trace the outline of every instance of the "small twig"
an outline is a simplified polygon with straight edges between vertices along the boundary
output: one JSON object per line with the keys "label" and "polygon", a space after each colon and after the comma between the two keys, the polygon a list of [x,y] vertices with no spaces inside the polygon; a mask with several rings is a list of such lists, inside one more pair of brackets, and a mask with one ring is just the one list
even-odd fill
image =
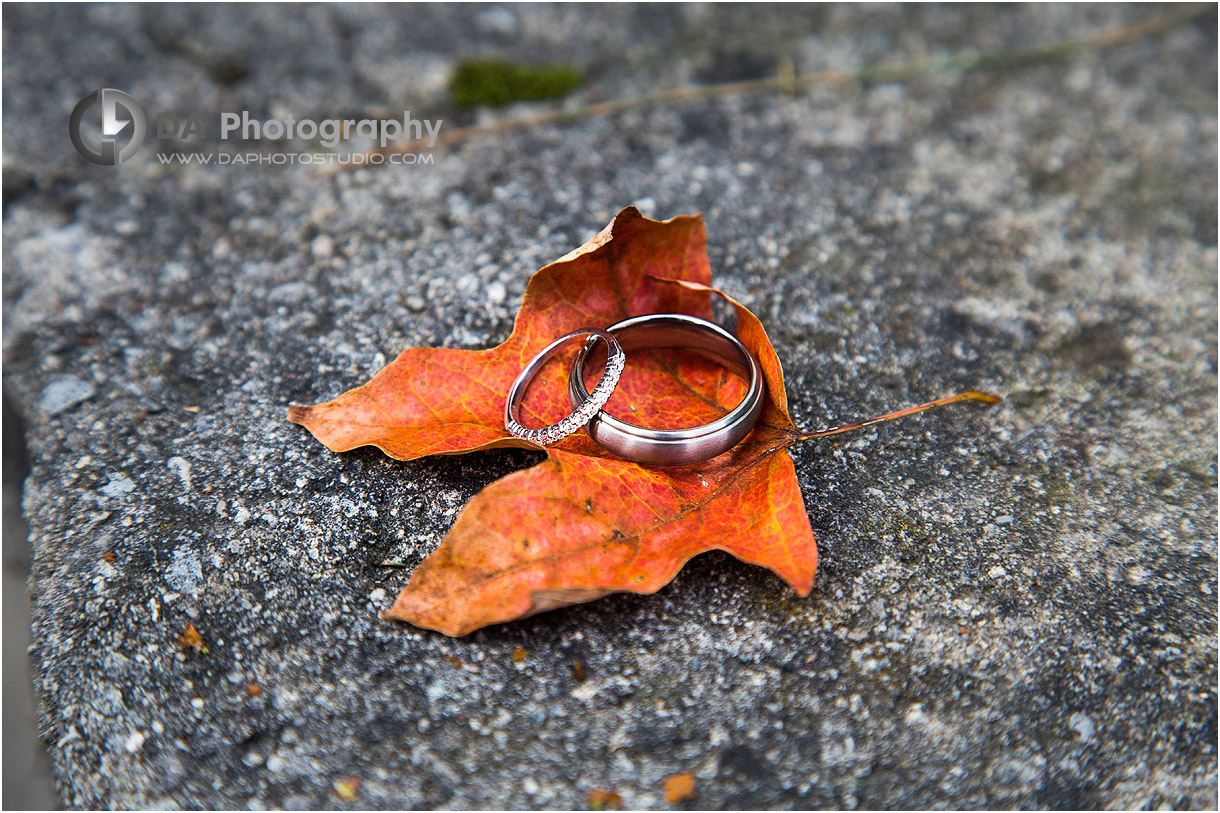
{"label": "small twig", "polygon": [[[803,76],[796,76],[791,60],[781,60],[777,75],[754,80],[710,85],[695,85],[592,104],[573,110],[554,110],[531,116],[504,119],[493,123],[460,128],[439,134],[431,147],[449,146],[479,135],[497,135],[554,124],[610,116],[632,109],[657,105],[678,104],[710,98],[777,91],[792,95],[812,87],[853,84],[864,85],[887,81],[904,82],[932,75],[1010,68],[1061,60],[1085,51],[1112,48],[1163,33],[1215,9],[1215,4],[1191,3],[1175,7],[1174,11],[1133,24],[1047,45],[991,51],[978,54],[877,66],[854,71],[824,71]],[[370,151],[366,156],[405,153],[430,148],[426,139],[416,139]],[[328,173],[378,164],[362,163],[332,165]]]}

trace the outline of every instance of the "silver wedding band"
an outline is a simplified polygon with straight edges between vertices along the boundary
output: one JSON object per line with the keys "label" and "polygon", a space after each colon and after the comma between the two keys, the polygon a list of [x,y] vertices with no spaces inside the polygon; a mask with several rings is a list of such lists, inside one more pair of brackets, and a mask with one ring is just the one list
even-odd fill
{"label": "silver wedding band", "polygon": [[[625,355],[618,341],[609,332],[594,328],[583,328],[556,339],[533,358],[516,378],[506,400],[504,417],[506,429],[513,435],[544,446],[555,443],[580,429],[606,403],[616,386],[625,364]],[[540,428],[527,428],[521,424],[517,415],[529,384],[540,369],[570,340],[582,336],[590,337],[580,352],[585,355],[599,337],[607,344],[607,359],[604,371],[592,394],[586,392],[581,402],[573,405],[573,412],[559,422]]]}
{"label": "silver wedding band", "polygon": [[[742,401],[725,415],[711,423],[684,429],[651,429],[635,425],[602,411],[605,399],[590,416],[585,430],[599,445],[624,458],[649,465],[679,465],[709,460],[733,447],[750,432],[762,411],[764,394],[761,371],[756,361],[736,337],[717,325],[699,318],[680,314],[651,314],[624,320],[606,329],[627,353],[637,349],[669,348],[690,350],[708,357],[741,376],[749,385]],[[569,378],[569,400],[574,410],[581,413],[593,398],[584,383],[584,372],[592,359],[590,341],[576,355]]]}

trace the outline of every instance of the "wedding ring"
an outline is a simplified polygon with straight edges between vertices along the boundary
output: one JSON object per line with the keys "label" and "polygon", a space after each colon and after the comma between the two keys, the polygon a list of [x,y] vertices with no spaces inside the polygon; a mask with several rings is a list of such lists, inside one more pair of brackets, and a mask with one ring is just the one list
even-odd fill
{"label": "wedding ring", "polygon": [[[598,408],[587,423],[586,432],[601,446],[623,458],[650,465],[678,465],[708,460],[732,448],[750,432],[762,411],[764,390],[760,368],[748,350],[731,333],[704,319],[680,314],[652,314],[627,319],[608,328],[626,352],[649,348],[676,348],[697,352],[723,365],[747,381],[749,387],[742,401],[725,415],[710,423],[686,429],[650,429],[629,423]],[[577,353],[569,378],[569,399],[574,409],[581,410],[592,398],[584,383],[585,368],[592,359],[590,342]]]}
{"label": "wedding ring", "polygon": [[[505,427],[511,434],[541,445],[550,445],[579,430],[608,400],[619,380],[625,363],[625,355],[618,341],[609,332],[594,328],[583,328],[556,339],[536,355],[519,374],[509,391],[505,406]],[[541,428],[527,428],[520,423],[517,414],[530,382],[547,361],[555,355],[568,340],[583,336],[590,336],[581,352],[587,354],[590,347],[600,337],[608,347],[605,369],[593,392],[584,396],[580,404],[575,404],[572,413],[557,423]]]}

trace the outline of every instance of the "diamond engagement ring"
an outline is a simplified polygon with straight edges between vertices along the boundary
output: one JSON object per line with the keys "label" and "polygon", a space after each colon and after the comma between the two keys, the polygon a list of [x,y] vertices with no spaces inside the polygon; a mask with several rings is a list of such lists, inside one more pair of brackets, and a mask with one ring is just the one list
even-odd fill
{"label": "diamond engagement ring", "polygon": [[[753,357],[737,338],[719,326],[700,318],[679,314],[652,314],[627,319],[607,328],[627,351],[649,348],[675,348],[695,351],[721,364],[747,381],[747,391],[742,401],[725,415],[710,423],[685,429],[668,430],[640,427],[602,411],[603,399],[587,424],[586,431],[598,444],[623,458],[650,465],[676,465],[706,461],[732,448],[750,432],[762,411],[764,391],[760,368]],[[577,353],[569,377],[569,400],[574,409],[582,410],[594,400],[583,381],[586,369],[593,360],[590,341]],[[604,375],[595,392],[606,380]]]}
{"label": "diamond engagement ring", "polygon": [[[617,385],[625,364],[625,355],[618,341],[609,332],[594,328],[582,328],[558,338],[537,354],[524,368],[511,386],[505,406],[505,427],[513,435],[544,446],[555,443],[580,429],[604,406]],[[541,428],[527,428],[520,423],[517,415],[529,384],[538,372],[569,340],[584,336],[589,337],[581,352],[585,354],[598,338],[607,344],[607,358],[604,371],[592,394],[586,391],[580,402],[573,404],[573,412],[561,421]]]}

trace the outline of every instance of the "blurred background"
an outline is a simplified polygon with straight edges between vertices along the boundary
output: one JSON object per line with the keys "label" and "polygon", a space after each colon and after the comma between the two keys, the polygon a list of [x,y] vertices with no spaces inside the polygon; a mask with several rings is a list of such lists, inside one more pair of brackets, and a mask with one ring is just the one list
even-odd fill
{"label": "blurred background", "polygon": [[20,420],[6,397],[3,402],[3,750],[3,808],[7,810],[22,809],[61,809],[60,801],[53,788],[50,758],[38,738],[27,648],[30,642],[30,611],[27,583],[31,566],[31,552],[27,537],[28,529],[21,512],[21,487],[28,469]]}

